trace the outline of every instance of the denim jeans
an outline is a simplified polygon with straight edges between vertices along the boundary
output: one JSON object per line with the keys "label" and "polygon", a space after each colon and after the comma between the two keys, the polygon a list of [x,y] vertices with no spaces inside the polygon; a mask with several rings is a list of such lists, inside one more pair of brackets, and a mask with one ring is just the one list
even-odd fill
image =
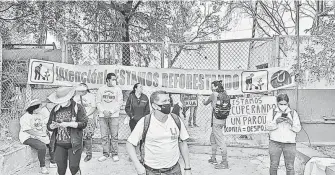
{"label": "denim jeans", "polygon": [[[36,149],[38,153],[38,158],[40,165],[40,167],[45,167],[45,161],[46,151],[47,147],[46,144],[39,140],[31,138],[27,139],[27,140],[23,142],[23,144],[28,145],[34,149]],[[53,159],[53,157],[50,158]]]}
{"label": "denim jeans", "polygon": [[196,120],[197,106],[194,106],[190,107],[190,114],[189,121],[188,122],[190,126],[192,123],[192,118],[193,120],[193,125],[197,124],[196,123]]}
{"label": "denim jeans", "polygon": [[[227,160],[227,147],[226,145],[224,136],[223,131],[224,126],[225,128],[225,124],[216,124],[214,123],[212,127],[212,132],[210,136],[210,140],[212,148],[212,152],[213,156],[217,155],[216,154],[217,148],[219,148],[220,152],[220,153],[222,156],[223,160]],[[214,158],[216,157],[212,157]]]}
{"label": "denim jeans", "polygon": [[171,170],[167,172],[162,173],[158,172],[154,172],[147,169],[146,170],[146,175],[182,175],[181,168],[178,162],[177,165]]}
{"label": "denim jeans", "polygon": [[277,175],[277,172],[280,161],[281,154],[283,153],[286,170],[286,175],[294,175],[295,173],[294,168],[294,164],[296,152],[296,144],[294,143],[283,143],[270,140],[269,143],[270,164],[270,175]]}
{"label": "denim jeans", "polygon": [[103,155],[107,157],[109,157],[109,153],[112,153],[112,156],[114,156],[118,155],[118,135],[119,121],[119,117],[107,118],[100,117],[99,120],[101,135],[102,139]]}
{"label": "denim jeans", "polygon": [[[129,124],[131,132],[133,131],[135,127],[138,122],[137,120],[131,119],[130,118]],[[137,145],[135,149],[136,151],[137,156],[139,157],[141,154],[141,150],[140,150],[142,146],[142,140],[141,140],[139,145]]]}
{"label": "denim jeans", "polygon": [[70,144],[66,145],[56,145],[55,154],[56,155],[57,169],[59,175],[65,175],[66,173],[68,163],[69,161],[69,168],[71,172],[72,175],[74,175],[80,172],[80,166],[79,168],[81,158],[82,150],[82,149],[77,150],[74,155],[73,152],[72,145]]}
{"label": "denim jeans", "polygon": [[86,150],[86,155],[88,156],[92,156],[92,144],[93,140],[92,137],[86,137],[85,141],[84,139],[83,142],[84,147]]}

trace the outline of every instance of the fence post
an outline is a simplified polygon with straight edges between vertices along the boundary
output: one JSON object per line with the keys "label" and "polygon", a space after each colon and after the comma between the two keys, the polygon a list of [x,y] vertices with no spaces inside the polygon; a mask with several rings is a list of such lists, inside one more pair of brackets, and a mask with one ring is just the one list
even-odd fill
{"label": "fence post", "polygon": [[161,47],[161,68],[164,68],[164,61],[165,63],[164,54],[165,50],[164,47],[164,45],[165,47],[164,42],[162,42]]}
{"label": "fence post", "polygon": [[65,40],[63,41],[62,42],[61,46],[62,54],[62,58],[61,62],[64,63],[65,63],[65,62],[67,59],[67,44]]}
{"label": "fence post", "polygon": [[171,52],[171,44],[168,44],[168,68],[171,68],[172,67],[171,62],[172,53]]}
{"label": "fence post", "polygon": [[221,70],[221,44],[219,41],[218,46],[218,70]]}
{"label": "fence post", "polygon": [[2,64],[3,66],[2,61],[2,37],[0,34],[0,114],[2,113],[1,106],[2,102],[1,104],[2,100],[2,95],[1,97],[2,91]]}
{"label": "fence post", "polygon": [[280,36],[276,36],[275,39],[275,57],[277,58],[275,58],[278,64],[277,65],[279,68],[280,66]]}
{"label": "fence post", "polygon": [[272,47],[272,58],[270,62],[272,63],[268,65],[270,66],[268,67],[275,67],[280,66],[280,37],[277,35],[276,37],[275,35],[273,40]]}

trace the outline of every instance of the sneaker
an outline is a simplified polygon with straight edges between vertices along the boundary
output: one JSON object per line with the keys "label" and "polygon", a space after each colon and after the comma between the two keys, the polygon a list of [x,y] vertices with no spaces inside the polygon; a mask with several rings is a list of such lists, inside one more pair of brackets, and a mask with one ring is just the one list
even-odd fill
{"label": "sneaker", "polygon": [[223,161],[219,164],[215,165],[215,169],[228,169],[229,168],[228,163],[227,161]]}
{"label": "sneaker", "polygon": [[92,156],[91,155],[87,155],[84,160],[84,162],[87,162],[91,160],[92,158]]}
{"label": "sneaker", "polygon": [[191,128],[193,127],[191,124],[187,125]]}
{"label": "sneaker", "polygon": [[132,160],[129,156],[129,160],[128,158],[129,162],[132,162]]}
{"label": "sneaker", "polygon": [[114,162],[115,162],[119,161],[119,157],[116,155],[112,157]]}
{"label": "sneaker", "polygon": [[211,157],[208,161],[210,164],[217,165],[218,163],[215,157],[214,159],[212,158]]}
{"label": "sneaker", "polygon": [[101,162],[102,162],[108,159],[108,157],[107,156],[103,156],[99,158],[98,161]]}
{"label": "sneaker", "polygon": [[196,124],[192,125],[195,127],[199,127],[200,126]]}
{"label": "sneaker", "polygon": [[52,168],[57,168],[57,164],[55,163],[50,163],[49,167]]}
{"label": "sneaker", "polygon": [[48,169],[45,167],[41,167],[41,173],[44,174],[49,174]]}

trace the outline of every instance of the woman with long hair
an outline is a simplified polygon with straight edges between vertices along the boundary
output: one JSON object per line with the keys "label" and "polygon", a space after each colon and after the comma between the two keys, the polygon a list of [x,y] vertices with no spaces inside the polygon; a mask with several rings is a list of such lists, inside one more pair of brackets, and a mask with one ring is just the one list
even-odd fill
{"label": "woman with long hair", "polygon": [[294,175],[295,173],[294,168],[294,164],[296,152],[296,137],[297,133],[301,130],[301,126],[300,121],[298,114],[295,110],[291,109],[289,105],[289,98],[287,94],[281,94],[277,96],[277,107],[269,111],[267,117],[271,121],[267,124],[267,128],[269,131],[270,138],[269,143],[270,165],[270,175],[277,175],[277,172],[280,161],[281,154],[284,153],[284,158],[286,170],[286,175]]}
{"label": "woman with long hair", "polygon": [[[150,114],[150,110],[149,101],[148,97],[143,93],[143,87],[140,83],[136,83],[133,87],[133,89],[129,95],[129,96],[126,103],[125,110],[127,114],[130,118],[129,123],[130,130],[133,131],[138,121],[143,117],[149,114]],[[139,156],[140,146],[138,146],[137,149],[138,156]]]}

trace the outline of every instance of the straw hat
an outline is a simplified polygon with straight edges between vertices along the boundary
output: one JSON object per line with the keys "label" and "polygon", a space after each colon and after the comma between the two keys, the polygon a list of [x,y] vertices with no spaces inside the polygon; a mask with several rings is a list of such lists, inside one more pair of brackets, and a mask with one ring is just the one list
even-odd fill
{"label": "straw hat", "polygon": [[85,86],[79,85],[76,89],[76,91],[81,91],[79,92],[83,91],[87,91],[89,89]]}
{"label": "straw hat", "polygon": [[42,104],[42,101],[38,99],[33,99],[35,100],[32,100],[26,108],[27,109],[32,106],[38,105]]}
{"label": "straw hat", "polygon": [[59,104],[64,103],[69,100],[74,96],[76,88],[72,87],[60,87],[55,91],[57,92],[52,93],[48,98],[52,103]]}

